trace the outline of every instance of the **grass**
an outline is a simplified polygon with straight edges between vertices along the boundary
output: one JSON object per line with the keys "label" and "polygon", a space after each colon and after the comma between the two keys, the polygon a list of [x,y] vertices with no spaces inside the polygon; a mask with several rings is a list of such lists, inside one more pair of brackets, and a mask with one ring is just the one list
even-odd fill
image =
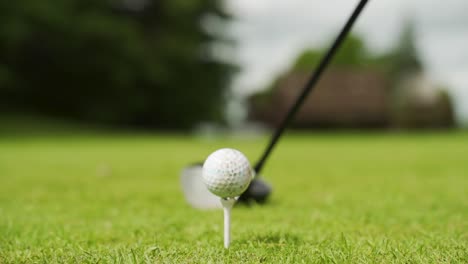
{"label": "grass", "polygon": [[190,208],[185,202],[179,187],[179,172],[185,165],[202,159],[217,148],[229,146],[241,150],[252,160],[256,160],[268,138],[232,139],[206,139],[169,135],[132,135],[18,136],[0,137],[0,263],[261,263],[468,263],[468,133],[449,132],[435,134],[293,134],[284,138],[265,168],[264,177],[275,187],[270,203],[264,206],[236,207],[233,212],[233,242],[229,251],[222,248],[222,211],[200,211]]}

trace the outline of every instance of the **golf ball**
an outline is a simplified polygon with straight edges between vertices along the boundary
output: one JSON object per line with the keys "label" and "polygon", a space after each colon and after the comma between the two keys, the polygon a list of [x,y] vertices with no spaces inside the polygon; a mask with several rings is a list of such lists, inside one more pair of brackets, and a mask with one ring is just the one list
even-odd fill
{"label": "golf ball", "polygon": [[203,168],[203,180],[209,191],[218,196],[224,198],[231,198],[239,196],[246,190],[254,176],[254,173],[247,158],[239,151],[234,149],[224,148],[225,149],[220,149],[210,154],[204,163]]}

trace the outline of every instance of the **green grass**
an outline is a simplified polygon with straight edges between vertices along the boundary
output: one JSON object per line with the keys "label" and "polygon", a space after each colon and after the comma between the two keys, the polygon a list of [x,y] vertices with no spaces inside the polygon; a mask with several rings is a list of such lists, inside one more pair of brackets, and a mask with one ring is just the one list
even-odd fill
{"label": "green grass", "polygon": [[468,263],[468,133],[452,132],[436,134],[295,134],[284,138],[265,167],[264,176],[275,187],[270,203],[264,206],[236,207],[233,211],[233,245],[228,251],[222,247],[222,211],[200,211],[190,208],[185,202],[180,190],[179,173],[184,165],[202,159],[219,147],[234,147],[244,152],[252,160],[256,160],[268,138],[206,140],[183,136],[157,135],[90,135],[53,137],[41,136],[0,137],[0,263],[41,263],[45,262],[80,263],[260,263]]}

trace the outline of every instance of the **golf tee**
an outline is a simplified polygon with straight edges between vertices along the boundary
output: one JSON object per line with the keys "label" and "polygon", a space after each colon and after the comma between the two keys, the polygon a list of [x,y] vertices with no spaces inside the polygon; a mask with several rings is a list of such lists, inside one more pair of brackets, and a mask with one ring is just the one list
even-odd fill
{"label": "golf tee", "polygon": [[231,210],[236,200],[234,199],[229,199],[221,198],[221,202],[224,210],[224,246],[226,249],[229,248],[230,242],[230,235],[231,215]]}

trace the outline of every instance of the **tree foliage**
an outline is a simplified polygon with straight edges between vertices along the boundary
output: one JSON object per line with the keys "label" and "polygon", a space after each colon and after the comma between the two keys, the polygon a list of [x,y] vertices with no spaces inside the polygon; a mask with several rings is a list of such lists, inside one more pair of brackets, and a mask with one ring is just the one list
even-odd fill
{"label": "tree foliage", "polygon": [[116,1],[90,0],[41,1],[22,0],[18,1],[4,1],[0,3],[0,108],[4,110],[27,111],[88,121],[122,125],[135,125],[165,128],[186,128],[201,120],[212,120],[221,118],[222,100],[226,84],[233,69],[232,65],[219,61],[210,54],[209,46],[218,41],[222,41],[221,36],[205,32],[200,22],[204,17],[215,16],[220,24],[227,19],[218,0],[201,1],[163,0],[158,1],[130,0]]}
{"label": "tree foliage", "polygon": [[417,50],[415,40],[416,39],[414,25],[412,22],[408,21],[405,25],[400,36],[399,41],[395,49],[390,52],[387,56],[389,63],[389,74],[395,79],[399,79],[404,78],[411,75],[423,72],[424,69]]}
{"label": "tree foliage", "polygon": [[[332,65],[336,67],[361,67],[371,63],[372,57],[369,55],[370,53],[365,45],[363,40],[357,35],[349,35],[346,39],[341,47],[336,54],[332,61]],[[322,47],[324,48],[312,49],[308,49],[301,53],[296,59],[293,65],[292,70],[296,71],[299,70],[304,70],[309,71],[315,67],[316,67],[328,47]]]}

